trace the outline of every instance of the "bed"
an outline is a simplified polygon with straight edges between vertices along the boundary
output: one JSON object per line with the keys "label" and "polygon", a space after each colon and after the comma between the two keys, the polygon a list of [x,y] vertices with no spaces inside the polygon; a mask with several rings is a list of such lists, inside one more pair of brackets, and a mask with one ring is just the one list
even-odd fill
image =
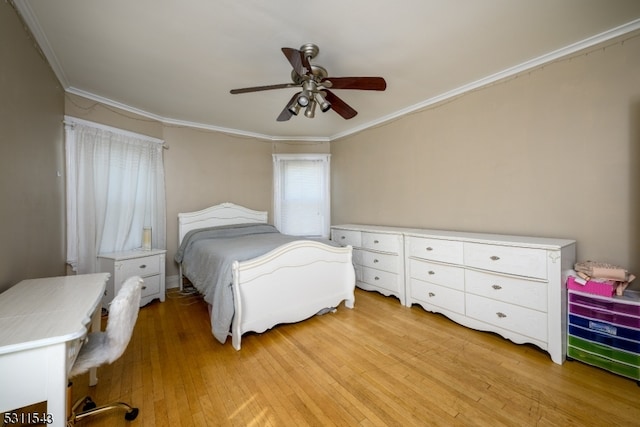
{"label": "bed", "polygon": [[355,275],[352,260],[352,248],[338,246],[327,240],[315,240],[281,234],[268,222],[267,212],[253,210],[231,203],[224,203],[194,212],[178,214],[179,246],[175,258],[179,265],[180,285],[185,276],[201,294],[209,306],[212,333],[223,345],[230,334],[234,349],[240,350],[242,335],[250,331],[260,333],[278,324],[299,322],[315,315],[335,309],[344,301],[345,308],[354,308]]}

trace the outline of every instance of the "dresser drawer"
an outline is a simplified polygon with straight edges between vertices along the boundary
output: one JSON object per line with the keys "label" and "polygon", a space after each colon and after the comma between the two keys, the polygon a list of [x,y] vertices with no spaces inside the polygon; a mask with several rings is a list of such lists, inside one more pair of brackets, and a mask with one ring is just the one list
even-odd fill
{"label": "dresser drawer", "polygon": [[387,254],[367,251],[362,251],[360,261],[363,266],[369,267],[393,273],[399,273],[399,259],[398,255]]}
{"label": "dresser drawer", "polygon": [[160,261],[159,256],[155,255],[145,257],[140,257],[117,261],[115,265],[116,272],[120,272],[119,278],[120,276],[123,280],[132,276],[141,276],[143,277],[149,275],[159,274],[160,270]]}
{"label": "dresser drawer", "polygon": [[547,265],[546,250],[505,246],[474,243],[464,243],[464,257],[466,265],[482,269],[534,278],[547,279]]}
{"label": "dresser drawer", "polygon": [[160,275],[155,275],[153,276],[145,277],[141,295],[142,298],[160,293]]}
{"label": "dresser drawer", "polygon": [[547,311],[547,284],[542,282],[529,281],[529,280],[493,274],[471,270],[465,270],[465,284],[467,292],[505,302],[519,305],[525,307],[545,312]]}
{"label": "dresser drawer", "polygon": [[463,243],[459,241],[455,241],[415,237],[409,237],[409,256],[419,258],[436,261],[457,264],[463,264]]}
{"label": "dresser drawer", "polygon": [[349,230],[334,229],[331,231],[332,235],[332,240],[339,244],[343,246],[351,245],[353,247],[362,247],[361,238],[361,231]]}
{"label": "dresser drawer", "polygon": [[465,298],[463,292],[431,283],[422,281],[411,277],[410,282],[410,288],[411,298],[415,301],[422,302],[431,305],[463,315],[465,312]]}
{"label": "dresser drawer", "polygon": [[362,280],[363,282],[376,287],[380,287],[394,292],[398,292],[401,290],[397,274],[371,268],[366,267],[362,267]]}
{"label": "dresser drawer", "polygon": [[394,234],[375,233],[367,232],[362,232],[362,247],[373,250],[394,253],[400,253],[400,239],[398,235]]}
{"label": "dresser drawer", "polygon": [[410,259],[410,271],[411,277],[461,291],[464,291],[464,269],[459,267],[414,259]]}
{"label": "dresser drawer", "polygon": [[479,296],[466,293],[466,315],[470,317],[498,327],[507,330],[521,334],[543,342],[547,342],[547,314],[541,312]]}

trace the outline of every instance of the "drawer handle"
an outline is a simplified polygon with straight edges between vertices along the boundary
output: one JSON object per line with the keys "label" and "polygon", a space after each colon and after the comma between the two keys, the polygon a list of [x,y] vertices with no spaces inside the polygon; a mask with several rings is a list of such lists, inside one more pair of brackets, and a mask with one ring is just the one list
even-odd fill
{"label": "drawer handle", "polygon": [[496,261],[500,259],[500,257],[493,255],[495,256],[491,256],[490,258],[492,261]]}
{"label": "drawer handle", "polygon": [[430,297],[435,297],[435,293],[431,292],[429,292],[428,295]]}
{"label": "drawer handle", "polygon": [[143,287],[140,289],[145,290],[148,288],[146,286],[141,286]]}
{"label": "drawer handle", "polygon": [[374,240],[374,244],[378,244],[380,242],[378,240]]}
{"label": "drawer handle", "polygon": [[375,276],[374,279],[374,280],[378,281],[376,280],[380,280],[381,279],[377,276]]}
{"label": "drawer handle", "polygon": [[434,249],[432,247],[428,247],[427,246],[426,251],[431,251]]}
{"label": "drawer handle", "polygon": [[144,263],[142,266],[141,264],[139,268],[143,269],[147,267],[146,266]]}
{"label": "drawer handle", "polygon": [[491,286],[493,287],[492,288],[496,290],[499,290],[503,288],[499,285],[495,284]]}
{"label": "drawer handle", "polygon": [[429,273],[427,274],[431,275],[435,275],[435,272],[431,270],[427,272]]}
{"label": "drawer handle", "polygon": [[344,236],[339,237],[343,240],[347,237],[345,236]]}
{"label": "drawer handle", "polygon": [[497,317],[502,318],[506,318],[507,316],[507,315],[501,312],[498,312],[496,313]]}
{"label": "drawer handle", "polygon": [[378,263],[379,262],[378,259],[374,259],[373,261],[374,263]]}

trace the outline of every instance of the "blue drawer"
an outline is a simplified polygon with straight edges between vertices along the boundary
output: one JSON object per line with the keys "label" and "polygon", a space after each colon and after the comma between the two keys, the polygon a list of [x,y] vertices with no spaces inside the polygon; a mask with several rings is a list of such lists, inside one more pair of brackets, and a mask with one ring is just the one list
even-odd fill
{"label": "blue drawer", "polygon": [[569,323],[577,326],[608,335],[640,341],[640,330],[625,327],[612,323],[606,322],[601,320],[591,319],[575,315],[569,315]]}
{"label": "blue drawer", "polygon": [[588,340],[620,349],[636,353],[640,353],[640,343],[617,337],[597,332],[571,324],[569,326],[569,334]]}

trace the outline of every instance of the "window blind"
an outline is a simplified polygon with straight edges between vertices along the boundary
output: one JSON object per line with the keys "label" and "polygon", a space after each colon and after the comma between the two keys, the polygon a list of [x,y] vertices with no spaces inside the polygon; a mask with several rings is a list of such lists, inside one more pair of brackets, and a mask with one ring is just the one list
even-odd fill
{"label": "window blind", "polygon": [[291,156],[275,157],[275,218],[276,226],[284,234],[307,236],[328,236],[329,212],[328,175],[328,155],[308,157]]}

